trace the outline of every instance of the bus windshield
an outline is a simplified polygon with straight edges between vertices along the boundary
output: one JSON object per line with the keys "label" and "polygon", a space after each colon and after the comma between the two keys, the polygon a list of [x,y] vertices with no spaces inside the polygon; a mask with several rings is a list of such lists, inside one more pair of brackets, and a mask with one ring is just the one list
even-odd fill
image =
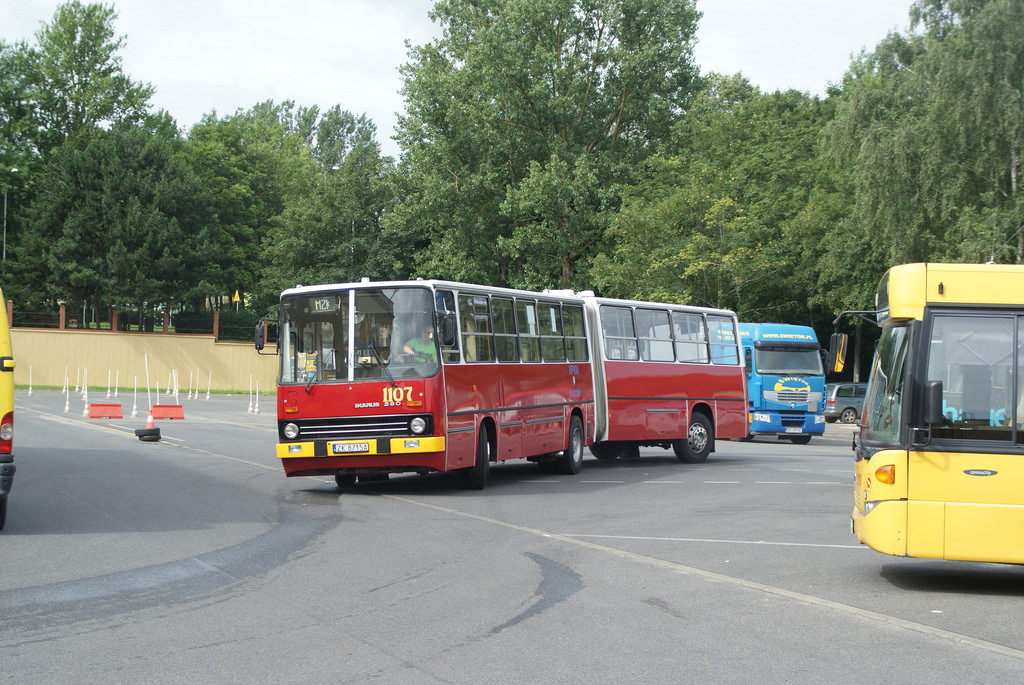
{"label": "bus windshield", "polygon": [[764,375],[781,375],[798,376],[802,375],[819,376],[824,373],[818,346],[781,346],[775,345],[767,346],[755,345],[754,363],[757,373]]}
{"label": "bus windshield", "polygon": [[905,359],[907,353],[909,328],[905,326],[887,327],[882,333],[875,356],[868,389],[863,410],[864,431],[863,435],[866,440],[895,443],[899,438],[904,395]]}
{"label": "bus windshield", "polygon": [[428,289],[407,287],[326,290],[313,293],[289,294],[282,298],[280,321],[280,384],[310,384],[322,382],[347,382],[401,378],[423,378],[435,375],[439,370],[433,298]]}

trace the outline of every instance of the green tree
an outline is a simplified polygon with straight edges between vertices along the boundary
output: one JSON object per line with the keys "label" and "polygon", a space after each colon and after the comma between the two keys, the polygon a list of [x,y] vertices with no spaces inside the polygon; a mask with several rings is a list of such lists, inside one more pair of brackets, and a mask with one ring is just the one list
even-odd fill
{"label": "green tree", "polygon": [[317,166],[300,136],[290,131],[292,104],[267,102],[222,118],[210,113],[191,129],[184,152],[195,175],[200,179],[204,200],[211,208],[206,258],[217,268],[210,270],[206,289],[225,298],[237,290],[242,293],[255,292],[265,298],[277,299],[258,283],[266,265],[263,243],[269,236],[271,228],[292,197],[300,197],[309,193],[317,176]]}
{"label": "green tree", "polygon": [[36,144],[42,152],[56,150],[67,140],[73,140],[102,126],[120,122],[139,123],[146,116],[153,87],[133,81],[122,71],[122,60],[118,53],[124,45],[124,37],[115,37],[114,25],[117,15],[113,7],[70,0],[57,8],[51,23],[42,27],[36,34],[38,46],[28,49],[25,70],[33,116],[37,124]]}
{"label": "green tree", "polygon": [[147,127],[124,124],[94,134],[81,150],[69,139],[50,157],[41,173],[41,188],[28,212],[25,237],[19,242],[19,278],[34,294],[29,302],[53,302],[57,300],[98,305],[136,303],[141,311],[144,303],[178,305],[205,293],[199,288],[210,265],[204,261],[206,212],[195,200],[200,196],[198,182],[178,152],[182,144],[172,120],[165,115],[152,119]]}
{"label": "green tree", "polygon": [[9,45],[0,40],[0,170],[8,170],[13,167],[26,166],[33,154],[33,136],[35,132],[31,120],[31,111],[29,107],[29,87],[24,70],[26,48],[25,44]]}
{"label": "green tree", "polygon": [[393,201],[392,169],[390,159],[382,156],[374,136],[376,128],[364,117],[356,117],[335,107],[314,123],[311,154],[321,162],[322,172],[314,175],[306,193],[291,196],[269,232],[263,245],[265,264],[259,288],[263,300],[275,299],[280,290],[298,284],[352,281],[364,276],[375,278],[392,278],[399,276],[396,252],[402,249],[402,240],[383,232],[381,224],[384,211]]}
{"label": "green tree", "polygon": [[831,109],[820,100],[796,91],[761,93],[740,75],[724,76],[712,73],[669,139],[661,145],[665,155],[643,168],[645,179],[625,192],[627,199],[608,233],[615,241],[613,249],[595,261],[594,280],[610,294],[731,307],[747,320],[775,320],[808,322],[814,266],[803,245],[815,245],[814,238],[797,236],[795,223],[822,179],[817,139]]}
{"label": "green tree", "polygon": [[1024,5],[1018,0],[922,0],[911,7],[912,25],[924,28],[923,33],[909,35],[891,34],[872,51],[855,60],[837,96],[837,114],[823,138],[825,152],[834,169],[833,178],[843,179],[853,203],[828,231],[819,282],[825,301],[838,306],[848,301],[853,290],[860,308],[870,307],[879,276],[891,265],[916,261],[984,261],[1021,262],[1024,257],[1024,215],[1021,198],[1021,135],[1024,130],[1024,49],[1018,33],[1024,22]]}
{"label": "green tree", "polygon": [[604,238],[610,212],[618,208],[614,186],[626,182],[637,166],[652,153],[652,142],[664,137],[688,100],[697,73],[692,61],[692,43],[698,14],[690,0],[444,0],[435,4],[431,17],[445,28],[442,38],[410,51],[411,62],[403,67],[407,110],[398,123],[408,177],[405,199],[388,220],[392,231],[416,234],[415,244],[425,246],[413,257],[413,268],[420,274],[527,287],[585,285],[587,264]]}

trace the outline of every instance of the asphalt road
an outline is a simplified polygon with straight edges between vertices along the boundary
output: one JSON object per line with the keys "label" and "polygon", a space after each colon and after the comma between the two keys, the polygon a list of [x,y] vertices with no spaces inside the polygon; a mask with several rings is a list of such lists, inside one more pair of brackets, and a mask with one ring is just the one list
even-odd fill
{"label": "asphalt road", "polygon": [[19,391],[16,400],[16,462],[18,469],[0,542],[0,680],[15,683],[301,683],[322,682],[448,683],[825,682],[982,683],[1020,681],[1024,671],[1024,568],[893,558],[859,547],[848,529],[852,495],[851,427],[836,425],[804,447],[768,439],[721,443],[706,464],[683,465],[665,450],[642,450],[639,460],[608,463],[588,458],[578,476],[547,475],[525,461],[495,467],[484,491],[465,491],[457,474],[398,477],[341,492],[325,477],[286,479],[275,459],[273,401],[263,398],[262,414],[250,413],[248,397],[179,398],[185,421],[158,421],[163,440],[141,443],[133,434],[146,418],[87,419],[80,396]]}

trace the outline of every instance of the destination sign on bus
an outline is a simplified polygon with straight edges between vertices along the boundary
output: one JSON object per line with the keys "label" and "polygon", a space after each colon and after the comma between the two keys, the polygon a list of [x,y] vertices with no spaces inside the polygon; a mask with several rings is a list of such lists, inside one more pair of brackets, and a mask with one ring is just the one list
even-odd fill
{"label": "destination sign on bus", "polygon": [[336,311],[338,307],[338,298],[336,297],[315,297],[310,300],[311,311],[315,313],[330,313]]}

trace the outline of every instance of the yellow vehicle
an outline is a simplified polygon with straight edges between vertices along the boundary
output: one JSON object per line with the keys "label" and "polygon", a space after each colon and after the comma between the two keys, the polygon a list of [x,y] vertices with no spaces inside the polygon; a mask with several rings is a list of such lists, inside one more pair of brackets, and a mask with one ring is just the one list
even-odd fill
{"label": "yellow vehicle", "polygon": [[[7,509],[7,499],[10,492],[15,471],[13,448],[14,418],[14,374],[15,362],[13,356],[7,311],[6,306],[0,306],[0,531],[5,525]],[[6,302],[0,289],[0,303]]]}
{"label": "yellow vehicle", "polygon": [[883,275],[876,296],[877,320],[883,330],[875,353],[859,434],[855,440],[855,492],[852,528],[859,541],[880,552],[898,556],[1024,564],[1024,289],[1024,266],[939,264],[898,265]]}

